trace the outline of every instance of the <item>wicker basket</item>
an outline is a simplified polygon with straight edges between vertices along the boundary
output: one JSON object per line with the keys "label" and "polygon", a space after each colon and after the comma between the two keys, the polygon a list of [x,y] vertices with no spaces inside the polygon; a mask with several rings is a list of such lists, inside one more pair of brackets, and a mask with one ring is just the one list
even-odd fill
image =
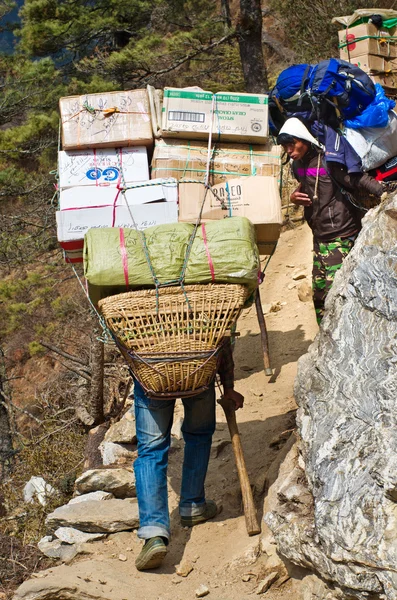
{"label": "wicker basket", "polygon": [[113,335],[120,350],[127,361],[135,377],[141,384],[149,396],[159,398],[182,397],[196,394],[205,389],[215,376],[222,344],[230,329],[236,322],[248,295],[247,289],[244,285],[231,284],[185,285],[185,294],[181,287],[169,287],[152,290],[130,292],[108,297],[99,302],[99,309]]}

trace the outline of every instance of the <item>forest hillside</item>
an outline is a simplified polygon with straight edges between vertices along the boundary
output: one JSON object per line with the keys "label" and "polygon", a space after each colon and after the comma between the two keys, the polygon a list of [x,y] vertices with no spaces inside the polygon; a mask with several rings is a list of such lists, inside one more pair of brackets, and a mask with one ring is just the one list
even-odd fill
{"label": "forest hillside", "polygon": [[[59,97],[96,92],[170,86],[200,86],[203,90],[265,92],[273,86],[280,71],[292,63],[315,62],[338,54],[337,26],[331,24],[331,19],[359,8],[397,8],[395,1],[309,0],[216,0],[27,0],[22,2],[0,1],[0,33],[5,43],[0,45],[0,517],[0,598],[24,580],[42,559],[36,548],[47,512],[70,497],[76,476],[82,471],[84,460],[89,460],[88,431],[116,418],[124,408],[129,392],[128,373],[113,347],[103,344],[103,332],[81,288],[81,268],[66,264],[56,238],[55,212],[57,203],[57,152],[60,147]],[[52,506],[21,505],[22,489],[31,476],[39,474],[60,493]],[[96,375],[104,363],[104,388]],[[12,570],[4,557],[13,556]]]}

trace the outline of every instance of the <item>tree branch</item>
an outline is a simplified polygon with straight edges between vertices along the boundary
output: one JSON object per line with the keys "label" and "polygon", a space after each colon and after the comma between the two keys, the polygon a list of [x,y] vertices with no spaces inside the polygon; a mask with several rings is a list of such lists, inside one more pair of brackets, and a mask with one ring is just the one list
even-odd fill
{"label": "tree branch", "polygon": [[202,46],[196,50],[178,60],[169,67],[143,75],[137,80],[141,81],[147,78],[149,82],[149,80],[156,77],[170,72],[176,69],[183,64],[194,58],[200,54],[205,53],[233,38],[237,36],[234,30],[218,40],[204,47]]}
{"label": "tree branch", "polygon": [[38,342],[43,346],[57,354],[63,357],[81,365],[87,369],[87,374],[89,374],[89,365],[84,361],[60,349],[53,345],[43,341]]}

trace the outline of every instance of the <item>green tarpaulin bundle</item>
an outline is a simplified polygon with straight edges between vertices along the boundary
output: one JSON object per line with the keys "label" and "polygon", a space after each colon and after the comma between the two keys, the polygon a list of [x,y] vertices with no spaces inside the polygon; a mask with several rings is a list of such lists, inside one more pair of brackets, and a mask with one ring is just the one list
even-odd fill
{"label": "green tarpaulin bundle", "polygon": [[[154,274],[160,283],[177,282],[183,269],[189,244],[195,225],[187,223],[176,223],[151,227],[141,232],[133,229],[107,228],[89,229],[85,237],[84,250],[84,270],[88,284],[90,297],[95,304],[102,298],[133,289],[155,287]],[[253,224],[246,217],[233,217],[222,220],[199,224],[187,262],[184,280],[184,284],[205,283],[236,283],[245,284],[252,290],[257,286],[260,263]]]}

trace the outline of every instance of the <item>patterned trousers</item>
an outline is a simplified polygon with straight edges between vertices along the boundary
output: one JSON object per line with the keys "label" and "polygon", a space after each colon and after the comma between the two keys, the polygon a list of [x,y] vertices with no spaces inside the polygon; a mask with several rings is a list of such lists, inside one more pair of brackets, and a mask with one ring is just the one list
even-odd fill
{"label": "patterned trousers", "polygon": [[331,242],[320,242],[315,239],[313,249],[314,253],[313,260],[312,283],[313,293],[313,300],[318,324],[320,324],[324,314],[324,307],[325,299],[332,286],[335,274],[341,267],[343,261],[353,247],[356,235],[351,237],[343,239],[337,238]]}

